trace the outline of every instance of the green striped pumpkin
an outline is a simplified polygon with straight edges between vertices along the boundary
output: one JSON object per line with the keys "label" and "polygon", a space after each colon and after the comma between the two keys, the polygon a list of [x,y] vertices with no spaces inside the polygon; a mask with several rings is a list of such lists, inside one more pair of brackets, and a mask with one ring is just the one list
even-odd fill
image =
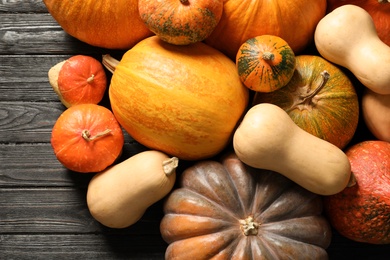
{"label": "green striped pumpkin", "polygon": [[285,86],[289,81],[293,75],[295,67],[295,55],[293,51],[286,41],[279,37],[274,35],[262,35],[247,40],[247,41],[240,46],[236,56],[236,66],[241,80],[245,86],[252,90],[259,92],[272,92]]}
{"label": "green striped pumpkin", "polygon": [[296,68],[293,77],[287,85],[279,90],[269,93],[256,93],[253,101],[253,105],[260,103],[271,103],[277,105],[286,111],[296,124],[306,131],[316,136],[332,143],[340,148],[344,148],[352,138],[356,130],[359,117],[359,106],[357,93],[350,79],[342,70],[321,57],[314,55],[301,55],[296,57]]}

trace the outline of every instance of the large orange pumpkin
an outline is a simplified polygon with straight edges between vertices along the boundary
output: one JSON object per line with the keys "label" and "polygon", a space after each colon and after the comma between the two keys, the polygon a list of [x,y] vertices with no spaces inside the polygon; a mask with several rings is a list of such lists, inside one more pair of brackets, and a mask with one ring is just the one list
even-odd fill
{"label": "large orange pumpkin", "polygon": [[210,36],[206,39],[206,43],[220,50],[233,59],[234,59],[239,47],[247,40],[254,37],[265,34],[275,35],[284,39],[291,47],[296,54],[303,50],[311,43],[317,23],[325,15],[326,9],[326,0],[317,0],[313,1],[301,0],[286,0],[282,1],[278,0],[225,0],[223,13],[219,23]]}
{"label": "large orange pumpkin", "polygon": [[101,0],[97,1],[91,0],[81,0],[77,1],[61,0],[43,0],[49,12],[64,30],[72,36],[88,44],[95,46],[113,49],[127,49],[131,47],[141,40],[153,34],[145,25],[141,19],[138,12],[138,0]]}
{"label": "large orange pumpkin", "polygon": [[[109,92],[109,96],[113,112],[120,123],[129,134],[138,142],[150,148],[156,149],[185,160],[195,160],[213,156],[221,151],[231,140],[232,134],[248,103],[249,91],[241,82],[238,76],[234,62],[217,50],[203,43],[199,42],[189,45],[173,45],[165,42],[157,36],[152,36],[142,41],[127,52],[116,66],[112,77]],[[107,55],[103,60],[103,64],[107,65]]]}
{"label": "large orange pumpkin", "polygon": [[341,5],[351,4],[359,6],[366,10],[371,16],[373,19],[379,38],[388,45],[390,46],[390,0],[327,0],[327,12],[330,12],[338,7],[343,6]]}

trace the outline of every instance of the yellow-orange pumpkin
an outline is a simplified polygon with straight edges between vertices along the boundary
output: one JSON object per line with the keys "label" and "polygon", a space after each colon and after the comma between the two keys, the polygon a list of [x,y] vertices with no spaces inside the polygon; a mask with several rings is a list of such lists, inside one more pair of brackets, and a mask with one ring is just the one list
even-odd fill
{"label": "yellow-orange pumpkin", "polygon": [[62,28],[70,35],[88,44],[95,46],[113,49],[127,49],[131,47],[141,40],[153,34],[145,25],[139,16],[138,9],[138,0],[101,0],[97,1],[91,0],[74,1],[64,0],[43,0],[49,12]]}
{"label": "yellow-orange pumpkin", "polygon": [[[109,96],[113,112],[120,123],[129,134],[138,142],[150,148],[161,151],[184,160],[195,160],[213,156],[221,151],[231,140],[232,134],[248,103],[249,91],[241,82],[238,76],[234,62],[217,50],[203,43],[199,42],[189,45],[175,45],[164,42],[158,36],[152,36],[142,41],[126,52],[114,69],[109,90]],[[103,59],[103,64],[109,67],[112,63],[106,55]]]}
{"label": "yellow-orange pumpkin", "polygon": [[321,18],[325,15],[326,9],[326,0],[317,0],[313,1],[301,0],[235,0],[224,0],[224,10],[220,22],[209,37],[204,41],[208,44],[228,55],[232,59],[234,59],[239,48],[246,40],[260,35],[267,34],[275,35],[280,37],[287,41],[296,54],[305,49],[312,41],[316,25]]}

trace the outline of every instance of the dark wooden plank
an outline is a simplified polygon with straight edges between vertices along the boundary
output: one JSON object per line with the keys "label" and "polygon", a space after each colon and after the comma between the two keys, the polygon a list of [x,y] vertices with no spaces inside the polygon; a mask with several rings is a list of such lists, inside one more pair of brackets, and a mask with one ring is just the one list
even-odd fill
{"label": "dark wooden plank", "polygon": [[80,235],[65,234],[57,235],[22,235],[9,234],[0,236],[0,256],[4,259],[16,259],[20,260],[25,259],[43,260],[52,259],[69,259],[74,260],[105,259],[103,260],[111,259],[115,260],[142,259],[147,260],[164,259],[164,254],[166,245],[161,238],[151,239],[149,235],[138,234],[137,236],[131,235],[86,234]]}
{"label": "dark wooden plank", "polygon": [[[49,143],[41,144],[0,144],[0,187],[6,187],[10,188],[15,187],[79,187],[86,187],[92,175],[93,174],[83,174],[70,171],[63,167],[56,158]],[[116,163],[120,162],[139,152],[148,149],[134,141],[130,141],[125,144],[121,155]]]}
{"label": "dark wooden plank", "polygon": [[105,50],[101,48],[91,46],[80,41],[72,37],[62,30],[62,29],[49,13],[31,13],[33,14],[17,13],[13,14],[5,13],[0,15],[0,55],[15,54],[93,54],[98,54],[112,52],[109,50]]}
{"label": "dark wooden plank", "polygon": [[72,187],[62,187],[51,188],[0,188],[0,234],[9,233],[15,234],[42,233],[48,234],[69,233],[79,234],[84,233],[110,233],[125,234],[127,233],[136,235],[143,234],[153,235],[155,236],[160,234],[159,227],[159,223],[162,216],[162,203],[161,201],[150,207],[141,220],[131,227],[123,229],[112,229],[103,226],[93,219],[88,210],[86,203],[86,196],[87,188]]}
{"label": "dark wooden plank", "polygon": [[1,57],[0,70],[0,79],[1,77],[0,86],[0,102],[4,101],[53,102],[57,102],[58,98],[49,83],[48,76],[48,72],[51,67],[60,62],[69,58],[72,55],[5,55]]}
{"label": "dark wooden plank", "polygon": [[5,13],[43,13],[47,12],[46,6],[45,6],[43,1],[41,0],[4,0],[0,2],[0,13],[4,12]]}

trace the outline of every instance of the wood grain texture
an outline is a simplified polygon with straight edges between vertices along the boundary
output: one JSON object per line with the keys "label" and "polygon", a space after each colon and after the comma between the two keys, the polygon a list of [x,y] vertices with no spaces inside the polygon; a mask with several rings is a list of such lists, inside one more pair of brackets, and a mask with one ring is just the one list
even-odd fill
{"label": "wood grain texture", "polygon": [[[159,223],[162,217],[162,200],[151,206],[145,213],[141,220],[131,227],[119,230],[107,228],[96,222],[90,215],[86,205],[85,197],[88,183],[93,174],[80,174],[65,169],[56,159],[51,148],[50,139],[51,130],[56,120],[65,108],[58,100],[48,81],[47,72],[55,64],[73,55],[84,54],[100,59],[102,54],[109,53],[120,58],[124,51],[108,50],[87,45],[68,35],[49,14],[41,0],[2,0],[0,4],[0,259],[108,259],[164,259],[164,253],[167,245],[160,236]],[[373,245],[357,243],[344,238],[334,231],[332,243],[328,249],[330,259],[345,259],[346,255],[354,259],[387,259],[390,252],[389,245]],[[147,148],[138,143],[125,133],[125,144],[119,162]],[[355,140],[363,140],[367,135],[359,130],[360,135]],[[186,168],[187,163],[179,165],[179,174]],[[101,104],[108,107],[109,103],[107,95]]]}

